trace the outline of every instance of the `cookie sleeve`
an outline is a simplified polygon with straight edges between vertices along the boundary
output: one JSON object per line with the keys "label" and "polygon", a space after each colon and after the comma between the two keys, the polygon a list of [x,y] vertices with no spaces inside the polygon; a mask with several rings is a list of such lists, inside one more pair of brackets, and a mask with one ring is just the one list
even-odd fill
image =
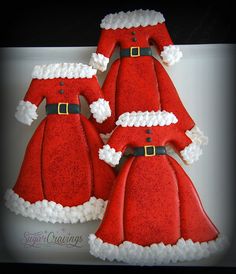
{"label": "cookie sleeve", "polygon": [[23,100],[20,100],[20,101],[16,109],[15,118],[22,123],[30,126],[32,124],[33,120],[36,120],[38,116],[36,112],[37,108],[44,98],[43,93],[42,80],[34,79],[33,79]]}
{"label": "cookie sleeve", "polygon": [[109,59],[113,53],[114,50],[117,42],[116,40],[115,31],[111,29],[105,30],[107,29],[102,29],[96,52],[91,54],[91,58],[89,64],[90,65],[94,68],[102,72],[106,71],[108,63],[109,63]]}

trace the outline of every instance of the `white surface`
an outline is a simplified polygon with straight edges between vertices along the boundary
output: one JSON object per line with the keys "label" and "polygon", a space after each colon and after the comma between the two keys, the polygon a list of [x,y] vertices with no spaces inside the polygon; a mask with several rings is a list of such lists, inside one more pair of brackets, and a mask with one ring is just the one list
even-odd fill
{"label": "white surface", "polygon": [[[225,234],[230,238],[233,233],[232,214],[232,201],[230,175],[229,177],[230,146],[224,146],[230,142],[229,108],[230,96],[233,88],[231,75],[235,52],[232,45],[197,45],[195,46],[181,46],[184,56],[181,62],[166,70],[173,81],[185,106],[200,128],[209,138],[209,143],[199,161],[188,167],[184,166],[185,170],[191,178],[198,192],[204,207],[209,216],[221,233]],[[3,191],[14,186],[23,158],[25,149],[29,140],[40,122],[44,116],[44,103],[39,108],[39,118],[29,127],[19,123],[14,117],[15,109],[18,103],[23,97],[30,83],[32,70],[35,65],[62,62],[77,62],[88,63],[91,53],[95,51],[95,47],[74,48],[67,48],[11,48],[1,49],[2,56],[1,85],[3,92],[4,117],[3,122],[4,130],[2,131],[5,149],[3,153],[4,165],[1,189]],[[74,264],[109,264],[90,255],[88,251],[87,234],[95,232],[100,222],[92,222],[84,224],[58,224],[54,225],[28,219],[14,214],[2,207],[3,238],[14,259],[0,258],[1,261],[36,262]],[[177,265],[216,265],[220,263],[224,265],[224,261],[215,256],[206,260],[184,263]],[[63,236],[65,241],[82,247],[55,244],[56,240],[63,240]],[[105,74],[99,73],[98,78],[102,84]],[[83,100],[83,111],[88,114],[86,105]]]}

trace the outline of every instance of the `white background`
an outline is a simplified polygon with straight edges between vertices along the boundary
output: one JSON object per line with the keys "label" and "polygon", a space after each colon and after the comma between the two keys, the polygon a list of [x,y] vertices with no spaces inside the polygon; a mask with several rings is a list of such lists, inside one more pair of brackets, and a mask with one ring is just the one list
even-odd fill
{"label": "white background", "polygon": [[[193,182],[200,196],[204,208],[213,222],[222,234],[226,234],[230,241],[233,236],[232,212],[233,202],[232,183],[229,175],[230,153],[230,127],[229,123],[230,115],[229,104],[233,87],[231,77],[235,52],[232,45],[188,45],[181,46],[184,56],[181,62],[170,68],[165,68],[173,81],[186,108],[200,128],[209,138],[209,143],[199,161],[191,166],[183,166]],[[44,103],[38,108],[39,117],[31,127],[21,124],[14,118],[15,109],[18,103],[24,96],[30,83],[32,70],[35,65],[64,62],[77,62],[88,63],[91,53],[95,51],[95,47],[69,47],[65,48],[9,48],[1,49],[2,59],[1,83],[3,99],[4,117],[2,133],[5,147],[3,155],[4,163],[3,177],[1,181],[2,194],[9,188],[13,187],[17,178],[27,144],[38,125],[45,115]],[[12,257],[2,254],[0,261],[12,261],[41,263],[86,264],[112,264],[95,258],[89,254],[87,240],[88,233],[94,233],[99,225],[98,221],[82,224],[49,224],[15,215],[2,206],[2,213],[3,237]],[[70,234],[76,236],[82,236],[83,240],[80,248],[52,245],[36,244],[32,247],[25,245],[25,233],[30,233],[36,235],[35,233],[47,235],[50,231],[62,236]],[[214,256],[210,258],[196,262],[182,263],[178,265],[227,265],[222,256]],[[98,73],[99,82],[102,83],[106,73]],[[83,100],[84,107],[83,112],[88,116],[87,107]],[[116,53],[113,58],[117,57]]]}

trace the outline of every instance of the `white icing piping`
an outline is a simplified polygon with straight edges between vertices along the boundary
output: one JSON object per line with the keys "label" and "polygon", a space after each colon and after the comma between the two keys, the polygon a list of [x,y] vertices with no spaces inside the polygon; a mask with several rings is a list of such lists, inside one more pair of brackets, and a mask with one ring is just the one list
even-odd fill
{"label": "white icing piping", "polygon": [[70,207],[67,206],[65,207],[52,201],[44,200],[33,203],[26,201],[13,191],[10,189],[6,191],[4,198],[6,207],[16,214],[20,214],[25,217],[29,217],[29,218],[52,223],[75,223],[79,222],[83,223],[87,221],[102,219],[104,214],[107,202],[101,199],[95,197],[91,197],[90,200],[81,205]]}
{"label": "white icing piping", "polygon": [[102,20],[100,27],[104,29],[114,29],[112,30],[119,29],[137,27],[141,26],[145,27],[149,25],[151,26],[155,25],[159,23],[163,23],[165,20],[162,14],[153,10],[144,10],[140,9],[138,10],[137,10],[125,12],[122,11],[118,13],[110,14],[106,15]]}
{"label": "white icing piping", "polygon": [[36,65],[33,70],[32,74],[32,78],[40,79],[44,79],[65,78],[70,78],[68,79],[75,78],[92,78],[95,74],[96,76],[96,69],[92,68],[92,67],[85,64],[79,63],[55,63],[57,64]]}
{"label": "white icing piping", "polygon": [[208,137],[204,135],[204,133],[195,125],[191,130],[187,130],[185,133],[192,141],[194,143],[201,145],[207,145],[208,143]]}
{"label": "white icing piping", "polygon": [[170,45],[169,46],[165,46],[164,45],[163,50],[160,55],[164,63],[168,65],[169,66],[171,66],[178,62],[183,56],[183,54],[178,46]]}
{"label": "white icing piping", "polygon": [[111,116],[111,108],[110,110],[109,102],[101,98],[97,100],[90,104],[90,110],[93,115],[93,116],[97,123],[101,123],[109,117]]}
{"label": "white icing piping", "polygon": [[118,165],[121,157],[122,156],[122,152],[116,152],[115,149],[110,147],[110,145],[106,144],[108,145],[104,145],[102,149],[99,149],[99,158],[100,160],[104,160],[107,163],[112,166]]}
{"label": "white icing piping", "polygon": [[178,120],[175,115],[171,112],[163,111],[156,111],[147,112],[149,111],[144,112],[138,111],[139,112],[132,111],[134,112],[127,112],[119,116],[119,118],[116,123],[117,126],[128,127],[142,127],[149,126],[147,127],[156,126],[164,126],[172,124],[177,124]]}
{"label": "white icing piping", "polygon": [[98,70],[102,72],[106,71],[108,63],[109,63],[109,58],[105,57],[103,54],[99,53],[92,53],[91,58],[89,62],[89,65],[93,67],[93,68]]}
{"label": "white icing piping", "polygon": [[21,100],[18,105],[16,109],[17,110],[15,114],[15,118],[22,123],[30,126],[32,124],[33,120],[36,120],[38,116],[36,112],[37,108],[37,106],[28,101],[25,101]]}
{"label": "white icing piping", "polygon": [[193,242],[190,238],[189,240],[179,239],[175,245],[166,245],[162,243],[157,244],[153,244],[150,246],[143,246],[127,241],[124,242],[118,246],[104,242],[94,234],[90,234],[89,237],[90,253],[94,256],[99,258],[103,260],[108,259],[106,260],[112,261],[116,260],[119,262],[124,262],[133,265],[149,266],[162,264],[166,264],[187,261],[198,260],[209,257],[212,253],[222,252],[229,244],[225,236],[219,235],[216,240],[212,240],[207,242],[198,243],[200,242]]}
{"label": "white icing piping", "polygon": [[191,143],[181,151],[180,152],[181,155],[183,159],[187,164],[191,164],[199,160],[199,158],[202,154],[202,150],[200,146],[199,145],[195,143]]}

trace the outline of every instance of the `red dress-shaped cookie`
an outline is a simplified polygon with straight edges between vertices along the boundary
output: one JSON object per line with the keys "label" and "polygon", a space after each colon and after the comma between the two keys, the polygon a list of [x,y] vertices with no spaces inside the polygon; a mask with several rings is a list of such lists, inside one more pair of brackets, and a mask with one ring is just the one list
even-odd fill
{"label": "red dress-shaped cookie", "polygon": [[110,102],[112,113],[111,117],[102,125],[95,125],[101,133],[110,133],[115,127],[115,122],[122,113],[136,111],[151,111],[164,110],[172,112],[178,117],[179,123],[179,127],[195,142],[199,144],[204,144],[207,142],[206,138],[196,125],[189,115],[184,107],[172,82],[165,70],[157,59],[152,56],[150,45],[155,45],[164,63],[168,65],[172,65],[180,60],[182,53],[178,47],[174,46],[166,27],[163,15],[159,12],[151,10],[137,10],[130,12],[121,12],[105,16],[101,23],[101,33],[96,52],[92,54],[90,65],[104,72],[116,46],[120,46],[120,58],[113,63],[109,71],[102,88],[106,99]]}
{"label": "red dress-shaped cookie", "polygon": [[95,235],[91,233],[89,241],[91,254],[103,259],[123,261],[131,264],[152,265],[163,263],[200,259],[219,250],[224,246],[225,242],[205,212],[203,208],[198,195],[189,177],[177,162],[170,156],[166,154],[165,145],[171,143],[177,152],[186,163],[190,164],[197,160],[201,153],[201,148],[182,132],[176,124],[178,120],[174,114],[163,111],[155,112],[140,112],[122,115],[117,122],[118,127],[116,128],[107,144],[99,152],[99,158],[114,166],[118,164],[122,154],[128,146],[133,149],[133,153],[124,164],[118,176],[115,181],[103,220]]}
{"label": "red dress-shaped cookie", "polygon": [[30,125],[37,116],[36,110],[39,104],[45,99],[47,116],[40,124],[36,130],[28,145],[18,179],[12,191],[8,190],[5,197],[7,207],[17,214],[48,222],[70,223],[81,222],[101,218],[114,176],[113,169],[98,159],[97,151],[103,143],[96,130],[86,117],[80,114],[81,110],[79,95],[84,96],[89,103],[91,112],[98,123],[102,123],[111,114],[108,102],[104,100],[96,77],[96,70],[86,65],[71,63],[43,65],[35,67],[32,75],[33,79],[24,99],[19,103],[15,117],[21,122]]}

